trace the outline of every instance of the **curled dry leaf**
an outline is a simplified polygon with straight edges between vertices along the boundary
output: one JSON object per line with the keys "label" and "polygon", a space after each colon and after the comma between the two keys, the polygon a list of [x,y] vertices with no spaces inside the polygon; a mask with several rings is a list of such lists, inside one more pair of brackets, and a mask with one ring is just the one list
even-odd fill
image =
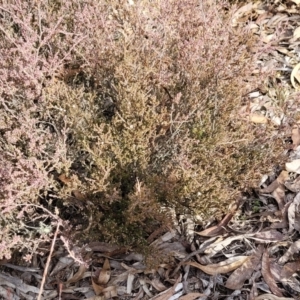
{"label": "curled dry leaf", "polygon": [[111,273],[110,268],[109,260],[106,258],[102,268],[100,272],[97,280],[98,284],[103,285],[107,284],[110,278]]}
{"label": "curled dry leaf", "polygon": [[153,300],[166,300],[170,299],[173,295],[179,282],[181,282],[182,275],[180,275],[173,286],[174,287],[172,287],[156,296],[150,299]]}
{"label": "curled dry leaf", "polygon": [[200,232],[194,232],[197,234],[201,236],[210,237],[214,237],[214,236],[223,234],[225,231],[225,229],[224,228],[219,226],[220,225],[216,225],[216,226],[211,227],[204,230]]}
{"label": "curled dry leaf", "polygon": [[270,268],[270,264],[268,250],[265,250],[262,257],[262,275],[265,281],[268,285],[270,289],[276,296],[281,297],[283,296],[274,279],[271,273]]}
{"label": "curled dry leaf", "polygon": [[152,286],[156,289],[156,290],[161,292],[162,291],[166,290],[168,288],[157,278],[156,278],[152,280],[151,281]]}
{"label": "curled dry leaf", "polygon": [[104,289],[104,287],[100,285],[97,284],[93,278],[92,279],[92,286],[96,295],[98,296],[98,295],[102,294],[102,293]]}
{"label": "curled dry leaf", "polygon": [[[153,297],[152,293],[151,293],[147,284],[146,285],[146,280],[142,278],[138,278],[138,279],[143,291],[145,292],[148,297]],[[156,299],[155,296],[154,298]],[[162,299],[164,299],[163,297]]]}
{"label": "curled dry leaf", "polygon": [[85,273],[87,269],[85,265],[83,264],[81,265],[80,266],[78,270],[72,278],[67,281],[67,283],[73,283],[77,282],[83,278],[84,274]]}
{"label": "curled dry leaf", "polygon": [[234,271],[229,277],[226,283],[226,288],[228,288],[234,290],[238,290],[242,288],[244,284],[245,281],[251,277],[252,273],[256,270],[258,270],[258,265],[260,264],[261,258],[263,251],[263,246],[261,245],[260,244],[257,250],[254,255],[250,256],[248,260],[239,268]]}
{"label": "curled dry leaf", "polygon": [[111,274],[109,260],[106,258],[102,268],[99,273],[99,274],[96,278],[92,278],[92,284],[94,291],[96,295],[104,295],[104,293],[108,287],[106,287],[106,285],[108,282],[110,278],[110,272]]}
{"label": "curled dry leaf", "polygon": [[233,257],[221,262],[217,264],[206,265],[202,265],[198,263],[194,262],[189,262],[185,264],[187,264],[195,267],[200,269],[201,270],[205,273],[210,275],[225,274],[232,271],[236,269],[246,262],[249,258],[249,256],[236,256],[238,257]]}
{"label": "curled dry leaf", "polygon": [[235,210],[233,210],[233,211],[227,214],[218,225],[212,227],[204,230],[200,232],[194,232],[201,236],[213,237],[214,236],[222,234],[225,230],[224,228],[229,222],[232,218],[235,212]]}

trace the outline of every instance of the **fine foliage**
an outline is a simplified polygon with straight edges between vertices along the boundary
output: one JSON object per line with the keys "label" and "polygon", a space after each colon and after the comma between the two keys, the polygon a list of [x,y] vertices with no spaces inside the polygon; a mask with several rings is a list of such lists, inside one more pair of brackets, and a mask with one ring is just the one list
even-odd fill
{"label": "fine foliage", "polygon": [[159,226],[172,224],[167,208],[175,208],[178,213],[192,212],[203,217],[226,212],[228,205],[239,193],[255,185],[264,170],[270,168],[273,157],[278,155],[276,140],[267,139],[268,125],[251,125],[240,109],[246,102],[245,94],[258,85],[260,78],[252,72],[253,64],[260,50],[258,42],[249,32],[231,27],[231,17],[234,10],[226,1],[171,0],[111,1],[63,1],[57,0],[25,1],[2,1],[0,8],[0,161],[0,205],[1,209],[0,230],[0,258],[9,258],[14,249],[28,249],[27,259],[42,241],[47,242],[53,226],[59,219],[77,229],[67,236],[74,241],[104,240],[132,246],[146,246],[148,236]]}

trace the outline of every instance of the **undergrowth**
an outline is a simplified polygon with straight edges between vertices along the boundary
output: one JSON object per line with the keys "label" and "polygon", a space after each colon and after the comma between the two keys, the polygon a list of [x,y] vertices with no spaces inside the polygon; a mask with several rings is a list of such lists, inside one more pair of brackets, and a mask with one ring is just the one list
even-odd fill
{"label": "undergrowth", "polygon": [[58,219],[76,229],[68,233],[68,238],[81,243],[96,239],[136,247],[147,245],[147,239],[158,227],[173,224],[169,208],[174,208],[177,213],[191,212],[204,218],[226,212],[229,204],[242,192],[255,185],[263,172],[269,169],[280,150],[275,139],[268,138],[269,125],[252,125],[241,113],[241,107],[247,104],[246,94],[258,85],[262,77],[252,74],[253,64],[260,51],[259,41],[248,31],[230,26],[233,9],[226,1],[167,0],[115,1],[76,1],[44,0],[33,2],[15,0],[2,2],[0,6],[0,45],[1,49],[0,70],[0,148],[0,206],[2,211],[0,225],[0,258],[10,258],[12,250],[22,250],[25,258],[29,260],[42,241],[47,242]]}

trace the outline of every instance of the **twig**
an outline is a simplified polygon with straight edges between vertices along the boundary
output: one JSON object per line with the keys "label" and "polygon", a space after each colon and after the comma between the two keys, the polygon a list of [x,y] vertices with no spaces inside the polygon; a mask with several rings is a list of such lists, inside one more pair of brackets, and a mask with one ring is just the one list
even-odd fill
{"label": "twig", "polygon": [[52,242],[49,255],[48,256],[44,271],[42,280],[40,289],[39,294],[37,298],[37,300],[42,300],[42,296],[44,284],[45,284],[46,278],[50,263],[52,254],[54,249],[54,247],[57,237],[59,230],[59,226],[62,224],[59,222],[58,221],[57,225],[53,240],[52,241]]}

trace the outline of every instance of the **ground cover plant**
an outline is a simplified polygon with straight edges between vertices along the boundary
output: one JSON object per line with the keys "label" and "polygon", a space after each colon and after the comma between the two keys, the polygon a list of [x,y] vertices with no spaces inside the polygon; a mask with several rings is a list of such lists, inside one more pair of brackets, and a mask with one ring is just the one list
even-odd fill
{"label": "ground cover plant", "polygon": [[0,235],[0,259],[10,258],[14,250],[20,250],[25,259],[30,260],[33,252],[43,253],[57,224],[64,224],[64,242],[83,243],[94,239],[147,249],[147,239],[158,227],[171,225],[172,217],[167,208],[175,208],[178,213],[192,212],[205,218],[227,212],[229,203],[241,192],[255,185],[262,172],[272,167],[272,162],[281,150],[276,139],[265,133],[273,129],[271,124],[253,125],[244,115],[247,92],[263,83],[263,77],[252,73],[253,63],[260,51],[266,51],[249,31],[231,26],[231,15],[234,11],[226,1],[167,0],[163,1],[67,1],[45,0],[31,2],[12,0],[0,4],[0,110],[0,204],[1,210]]}

